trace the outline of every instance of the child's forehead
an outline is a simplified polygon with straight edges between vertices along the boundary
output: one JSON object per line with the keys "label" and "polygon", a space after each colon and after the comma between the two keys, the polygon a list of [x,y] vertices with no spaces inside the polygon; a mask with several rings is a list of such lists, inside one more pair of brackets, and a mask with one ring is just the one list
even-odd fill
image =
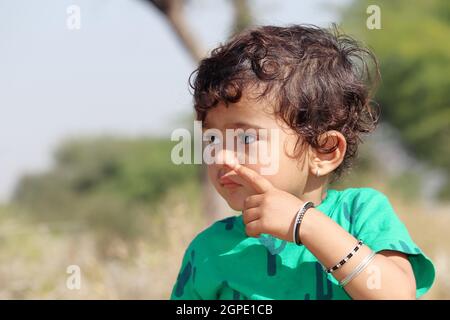
{"label": "child's forehead", "polygon": [[236,103],[229,103],[228,106],[223,102],[219,102],[217,106],[210,109],[207,113],[202,127],[209,128],[234,127],[245,127],[266,128],[274,119],[274,118],[265,102],[261,100],[254,100],[242,99]]}

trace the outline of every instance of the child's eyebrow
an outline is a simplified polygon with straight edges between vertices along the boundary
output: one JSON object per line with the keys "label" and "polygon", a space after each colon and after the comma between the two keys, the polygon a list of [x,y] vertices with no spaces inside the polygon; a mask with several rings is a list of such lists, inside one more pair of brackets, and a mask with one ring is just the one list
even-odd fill
{"label": "child's eyebrow", "polygon": [[[258,125],[243,121],[240,121],[236,122],[232,122],[225,125],[225,127],[247,127],[259,129],[265,129],[265,128]],[[209,124],[205,120],[202,125],[203,129],[207,129],[211,128]]]}
{"label": "child's eyebrow", "polygon": [[258,125],[243,121],[238,121],[240,122],[234,122],[229,124],[229,126],[240,127],[248,127],[260,129],[264,129],[264,128]]}

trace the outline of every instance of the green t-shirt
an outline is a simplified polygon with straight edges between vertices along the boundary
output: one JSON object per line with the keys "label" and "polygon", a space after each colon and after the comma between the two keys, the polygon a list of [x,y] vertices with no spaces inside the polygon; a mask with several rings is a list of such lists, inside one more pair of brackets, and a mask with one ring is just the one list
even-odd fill
{"label": "green t-shirt", "polygon": [[[312,253],[304,246],[298,246],[292,242],[282,240],[264,233],[259,238],[247,237],[241,213],[216,222],[197,235],[185,252],[178,277],[171,295],[171,299],[233,299],[237,300],[248,299],[351,299],[333,276],[324,272],[321,265]],[[407,254],[414,272],[417,287],[416,296],[419,297],[429,290],[434,280],[435,274],[434,267],[431,261],[412,240],[404,224],[399,220],[386,196],[372,188],[352,188],[341,191],[328,189],[325,200],[316,208],[326,214],[355,237],[362,240],[374,251],[393,250]]]}

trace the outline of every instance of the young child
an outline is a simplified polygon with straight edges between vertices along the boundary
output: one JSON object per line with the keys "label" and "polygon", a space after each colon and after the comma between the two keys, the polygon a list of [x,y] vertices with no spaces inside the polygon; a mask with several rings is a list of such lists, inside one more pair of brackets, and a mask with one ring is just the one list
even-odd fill
{"label": "young child", "polygon": [[[385,195],[371,188],[329,189],[328,184],[339,177],[355,157],[361,135],[373,130],[379,117],[371,105],[370,70],[379,71],[373,54],[348,36],[312,26],[294,25],[287,27],[263,26],[239,34],[213,51],[209,57],[201,61],[193,83],[195,110],[204,130],[222,132],[233,129],[237,133],[237,146],[242,146],[240,155],[234,148],[216,149],[215,157],[222,160],[208,165],[208,175],[216,189],[232,208],[242,213],[216,222],[197,235],[186,250],[170,299],[415,299],[427,292],[434,281],[434,267],[430,260],[412,240],[406,228],[396,215]],[[263,165],[251,155],[256,148],[276,145],[269,157],[278,170],[270,174],[262,174]],[[217,134],[208,137],[210,145],[219,145],[221,136]]]}

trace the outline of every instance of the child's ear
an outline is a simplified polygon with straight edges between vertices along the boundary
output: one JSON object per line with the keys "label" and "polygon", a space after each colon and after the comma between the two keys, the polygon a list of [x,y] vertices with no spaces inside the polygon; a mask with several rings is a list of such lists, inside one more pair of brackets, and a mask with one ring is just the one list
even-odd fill
{"label": "child's ear", "polygon": [[341,164],[344,159],[345,154],[347,145],[345,137],[339,132],[334,130],[330,130],[323,134],[319,137],[319,141],[323,147],[324,150],[328,149],[333,151],[327,153],[325,152],[321,152],[317,149],[310,147],[310,158],[309,169],[311,174],[315,176],[320,177],[325,176],[332,172]]}

